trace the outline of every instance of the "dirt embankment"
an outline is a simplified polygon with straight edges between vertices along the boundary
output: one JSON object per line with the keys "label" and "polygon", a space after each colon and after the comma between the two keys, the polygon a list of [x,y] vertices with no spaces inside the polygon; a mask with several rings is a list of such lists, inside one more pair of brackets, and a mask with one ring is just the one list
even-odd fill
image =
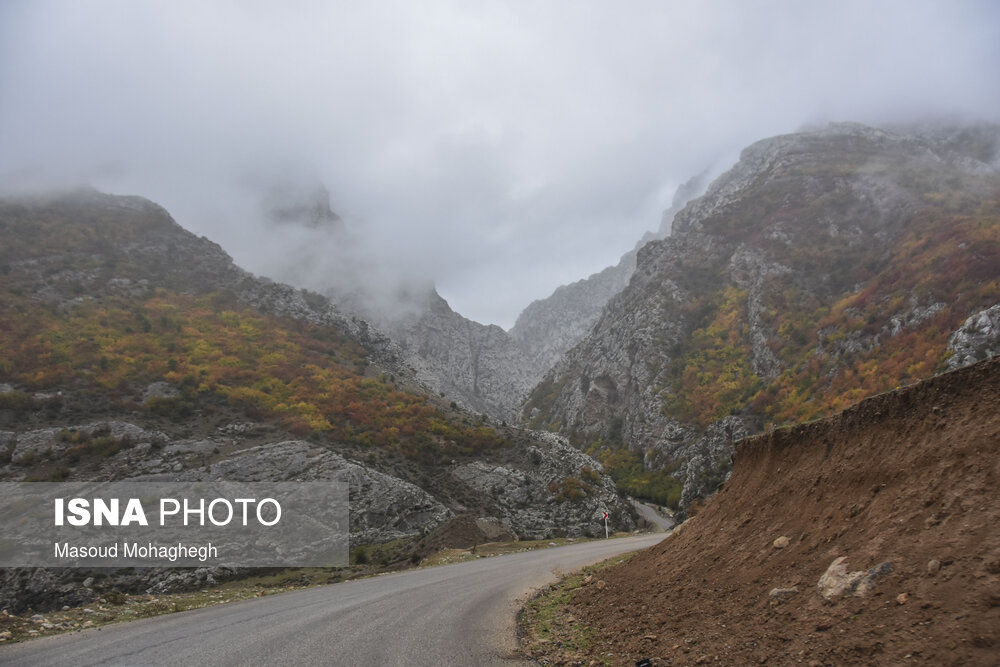
{"label": "dirt embankment", "polygon": [[[1000,665],[1000,358],[864,401],[833,418],[748,439],[738,446],[732,478],[701,512],[661,544],[608,571],[576,593],[569,612],[595,632],[595,654],[625,665],[648,657],[654,665],[722,664],[811,665]],[[841,589],[821,592],[817,584],[840,557]]]}

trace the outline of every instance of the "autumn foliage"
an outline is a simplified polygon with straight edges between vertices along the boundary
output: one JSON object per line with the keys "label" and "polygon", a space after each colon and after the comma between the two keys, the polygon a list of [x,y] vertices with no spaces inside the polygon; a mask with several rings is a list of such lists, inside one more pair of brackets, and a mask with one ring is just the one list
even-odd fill
{"label": "autumn foliage", "polygon": [[[968,182],[940,182],[933,171],[915,171],[902,175],[923,193],[906,218],[877,233],[894,234],[893,243],[847,242],[812,222],[811,216],[830,218],[840,190],[834,185],[826,195],[790,197],[779,185],[772,184],[755,200],[762,209],[744,210],[715,222],[714,230],[737,241],[756,243],[790,270],[766,278],[760,287],[759,326],[769,333],[765,344],[781,366],[777,377],[762,377],[753,372],[747,291],[729,284],[724,266],[717,270],[715,290],[695,292],[694,303],[686,305],[690,332],[678,347],[664,351],[671,359],[671,382],[662,390],[664,414],[703,427],[729,414],[752,414],[771,424],[801,422],[832,414],[866,397],[927,378],[940,371],[948,357],[947,340],[968,316],[1000,300],[1000,192],[995,180],[968,177]],[[778,242],[756,231],[771,228],[752,216],[767,216],[769,224],[779,221],[803,235],[799,243]],[[796,202],[811,202],[807,207],[795,207]]]}
{"label": "autumn foliage", "polygon": [[34,391],[69,388],[118,396],[134,396],[150,382],[165,381],[178,390],[177,397],[149,399],[144,408],[163,415],[186,416],[199,405],[220,400],[257,418],[279,420],[299,437],[316,433],[335,440],[373,447],[392,447],[411,457],[475,453],[504,443],[493,429],[479,425],[471,426],[444,414],[424,396],[398,389],[387,378],[367,376],[365,351],[354,341],[333,329],[291,319],[272,317],[229,303],[217,293],[193,297],[158,289],[152,297],[139,301],[121,298],[88,299],[68,309],[26,308],[15,317],[5,316],[0,331],[0,346],[6,351],[0,365],[0,379]]}

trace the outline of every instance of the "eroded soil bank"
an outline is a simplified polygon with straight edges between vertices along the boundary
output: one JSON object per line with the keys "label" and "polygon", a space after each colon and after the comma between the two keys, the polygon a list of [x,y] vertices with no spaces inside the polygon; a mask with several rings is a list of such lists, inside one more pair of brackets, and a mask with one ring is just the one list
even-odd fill
{"label": "eroded soil bank", "polygon": [[654,665],[722,664],[889,665],[1000,665],[1000,358],[864,401],[831,419],[757,436],[738,445],[732,479],[701,511],[664,542],[603,573],[575,593],[568,610],[575,623],[590,627],[594,642],[588,658],[629,665],[648,657]]}

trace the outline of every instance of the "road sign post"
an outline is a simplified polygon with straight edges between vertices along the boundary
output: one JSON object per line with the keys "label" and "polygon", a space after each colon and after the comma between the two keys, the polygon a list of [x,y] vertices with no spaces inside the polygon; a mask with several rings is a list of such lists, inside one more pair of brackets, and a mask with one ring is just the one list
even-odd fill
{"label": "road sign post", "polygon": [[605,525],[606,540],[609,536],[608,525],[608,514],[605,510],[603,513],[603,517]]}

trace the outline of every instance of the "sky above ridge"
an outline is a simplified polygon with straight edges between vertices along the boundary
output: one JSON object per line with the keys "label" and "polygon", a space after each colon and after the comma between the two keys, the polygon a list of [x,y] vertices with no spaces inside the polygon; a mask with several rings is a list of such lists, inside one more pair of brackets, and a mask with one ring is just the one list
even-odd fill
{"label": "sky above ridge", "polygon": [[645,232],[657,228],[678,184],[703,171],[730,165],[744,146],[762,138],[836,120],[880,124],[939,118],[1000,122],[1000,3],[984,0],[690,1],[411,2],[243,1],[7,0],[0,4],[0,188],[91,185],[105,191],[146,196],[165,206],[182,225],[221,244],[243,267],[283,279],[292,267],[311,267],[295,276],[307,286],[321,289],[328,267],[341,262],[336,241],[263,224],[253,184],[284,179],[322,182],[352,236],[351,251],[371,259],[352,268],[360,282],[433,281],[455,310],[474,320],[509,327],[527,303],[616,262]]}

